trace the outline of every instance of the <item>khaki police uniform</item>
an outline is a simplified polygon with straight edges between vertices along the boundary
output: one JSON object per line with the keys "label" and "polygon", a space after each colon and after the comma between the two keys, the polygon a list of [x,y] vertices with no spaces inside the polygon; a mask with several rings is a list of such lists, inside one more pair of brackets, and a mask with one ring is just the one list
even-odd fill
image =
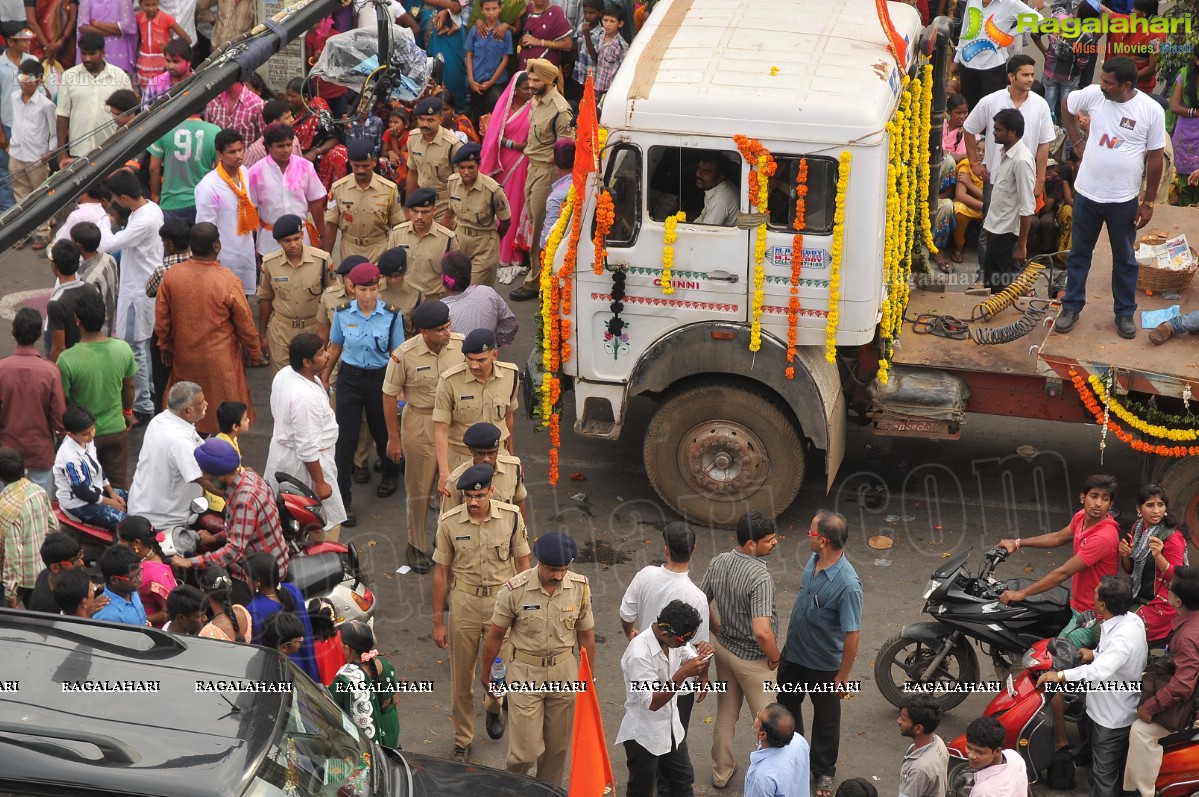
{"label": "khaki police uniform", "polygon": [[446,293],[442,280],[441,258],[446,252],[457,248],[458,240],[454,232],[435,222],[426,234],[421,235],[414,229],[413,222],[405,222],[392,229],[387,242],[387,248],[399,246],[406,250],[408,268],[404,280],[422,293],[426,299],[441,299]]}
{"label": "khaki police uniform", "polygon": [[[448,600],[450,613],[448,633],[450,645],[452,694],[452,718],[456,744],[466,749],[472,742],[474,735],[473,698],[481,646],[492,621],[496,597],[506,581],[516,575],[516,560],[531,554],[526,527],[517,507],[492,499],[488,516],[481,522],[475,521],[463,505],[443,515],[439,520],[433,562],[450,568],[451,580]],[[487,713],[501,713],[501,700],[486,690],[484,703]],[[511,658],[510,646],[501,645],[500,656],[506,661]]]}
{"label": "khaki police uniform", "polygon": [[437,192],[435,219],[439,221],[444,219],[449,206],[448,178],[456,171],[451,161],[453,156],[463,144],[459,138],[441,126],[431,142],[425,140],[423,135],[418,130],[408,137],[408,168],[416,171],[418,187],[429,188]]}
{"label": "khaki police uniform", "polygon": [[494,288],[500,253],[500,238],[497,228],[497,221],[511,220],[511,209],[502,187],[491,176],[479,174],[473,185],[467,190],[459,174],[449,177],[448,186],[450,206],[454,214],[459,251],[471,258],[472,268],[471,284],[484,284]]}
{"label": "khaki police uniform", "polygon": [[573,115],[569,104],[561,94],[551,87],[543,97],[533,98],[529,121],[530,128],[524,154],[529,162],[525,185],[526,205],[531,224],[530,253],[532,266],[524,283],[525,288],[540,290],[540,242],[546,214],[546,204],[558,174],[554,161],[554,147],[559,138],[574,138],[571,123]]}
{"label": "khaki police uniform", "polygon": [[[506,503],[517,504],[527,498],[527,491],[523,477],[523,469],[519,458],[502,452],[497,453],[492,483],[495,499]],[[442,515],[463,504],[462,492],[456,489],[450,489],[450,495],[442,497],[441,510]],[[467,469],[474,465],[473,456],[453,470],[448,480],[449,485],[456,485]]]}
{"label": "khaki police uniform", "polygon": [[333,183],[330,193],[332,202],[326,213],[325,222],[336,225],[340,233],[340,255],[342,259],[357,254],[375,263],[385,249],[390,228],[404,221],[396,184],[374,173],[366,188],[360,188],[356,175],[350,174]]}
{"label": "khaki police uniform", "polygon": [[506,419],[509,411],[515,412],[519,405],[519,373],[516,366],[510,363],[495,361],[492,377],[485,384],[473,376],[464,362],[445,371],[438,384],[432,421],[449,424],[448,467],[452,470],[463,462],[474,458],[463,442],[463,434],[473,424],[485,421],[496,426],[501,432],[501,445],[510,437]]}
{"label": "khaki police uniform", "polygon": [[[332,316],[340,306],[351,300],[347,293],[343,282],[338,278],[335,284],[325,290],[321,297],[321,304],[318,313],[318,323],[326,329],[326,335],[332,323]],[[374,446],[365,417],[362,418],[359,434],[359,443],[354,456],[355,467],[367,467],[370,451]],[[340,359],[331,372],[329,388],[331,390],[336,386],[341,369]],[[336,392],[334,391],[331,398],[331,405],[336,410]],[[385,305],[391,303],[381,297],[380,301]]]}
{"label": "khaki police uniform", "polygon": [[406,339],[413,337],[417,332],[413,326],[411,316],[414,309],[425,300],[424,294],[418,289],[408,284],[407,278],[394,280],[390,277],[384,276],[380,281],[380,301],[398,307],[402,315]]}
{"label": "khaki police uniform", "polygon": [[432,353],[420,334],[407,339],[393,354],[387,367],[382,392],[405,401],[401,416],[400,431],[405,460],[404,482],[407,507],[408,542],[419,551],[428,552],[426,525],[430,497],[437,494],[436,485],[438,470],[433,431],[433,415],[436,392],[440,374],[447,369],[463,363],[464,357],[461,351],[464,336],[453,332],[450,339],[440,352]]}
{"label": "khaki police uniform", "polygon": [[[585,576],[568,570],[560,586],[551,594],[540,584],[537,567],[533,567],[519,574],[505,584],[496,598],[491,624],[510,630],[509,641],[514,651],[505,676],[508,682],[572,682],[578,679],[579,665],[574,649],[578,642],[578,632],[594,629],[594,622],[589,585]],[[536,765],[537,779],[556,785],[561,783],[573,722],[576,696],[572,691],[535,693],[510,691],[508,695],[509,717],[509,749],[505,765],[508,771],[529,775]]]}
{"label": "khaki police uniform", "polygon": [[267,346],[275,372],[290,364],[288,350],[291,340],[304,331],[316,331],[322,309],[322,300],[328,281],[329,254],[319,249],[305,244],[299,265],[293,265],[281,249],[263,258],[257,294],[258,300],[271,302],[271,314],[267,323]]}

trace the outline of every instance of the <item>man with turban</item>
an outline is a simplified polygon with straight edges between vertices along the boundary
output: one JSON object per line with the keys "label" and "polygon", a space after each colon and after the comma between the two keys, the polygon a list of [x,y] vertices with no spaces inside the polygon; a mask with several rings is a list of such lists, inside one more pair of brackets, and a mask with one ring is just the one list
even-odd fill
{"label": "man with turban", "polygon": [[539,292],[541,272],[541,250],[542,229],[545,221],[547,201],[558,172],[554,162],[555,146],[560,138],[573,138],[572,124],[573,114],[569,104],[561,93],[562,76],[558,67],[546,59],[531,59],[527,66],[527,85],[534,102],[529,116],[529,132],[524,154],[528,161],[528,171],[525,185],[526,205],[532,227],[530,261],[531,267],[522,286],[511,292],[510,298],[516,302],[535,298]]}

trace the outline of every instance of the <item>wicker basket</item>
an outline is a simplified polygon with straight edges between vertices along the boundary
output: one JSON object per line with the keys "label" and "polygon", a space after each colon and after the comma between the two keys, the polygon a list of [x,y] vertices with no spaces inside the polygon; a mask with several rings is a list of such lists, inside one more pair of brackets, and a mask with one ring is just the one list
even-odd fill
{"label": "wicker basket", "polygon": [[1180,293],[1189,286],[1199,266],[1199,255],[1192,246],[1191,251],[1197,264],[1186,270],[1167,270],[1140,262],[1136,287],[1138,291],[1144,292],[1165,293],[1169,292]]}

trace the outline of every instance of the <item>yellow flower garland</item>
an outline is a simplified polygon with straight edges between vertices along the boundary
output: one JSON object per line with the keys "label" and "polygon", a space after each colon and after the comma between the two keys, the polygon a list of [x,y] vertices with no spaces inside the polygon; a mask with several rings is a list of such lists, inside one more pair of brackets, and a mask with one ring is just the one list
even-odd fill
{"label": "yellow flower garland", "polygon": [[[751,307],[751,330],[749,350],[755,352],[761,349],[761,315],[764,307],[765,259],[767,247],[767,223],[763,222],[757,226],[756,231],[754,260],[755,264],[754,279],[754,290]],[[756,171],[757,181],[758,212],[768,219],[769,215],[768,204],[768,169],[770,162],[765,154],[760,154],[758,158]]]}
{"label": "yellow flower garland", "polygon": [[674,293],[674,288],[672,280],[672,276],[674,257],[674,245],[677,240],[677,224],[686,221],[686,215],[685,211],[680,211],[665,219],[665,232],[663,252],[663,271],[661,279],[661,285],[663,293],[668,295]]}
{"label": "yellow flower garland", "polygon": [[826,360],[830,363],[834,363],[836,354],[836,333],[839,320],[839,296],[840,272],[843,256],[843,245],[845,222],[845,209],[847,188],[849,180],[852,155],[848,150],[841,152],[839,163],[831,248],[830,282],[829,289],[829,311],[826,327]]}
{"label": "yellow flower garland", "polygon": [[1099,401],[1109,406],[1112,413],[1131,427],[1144,434],[1154,437],[1178,442],[1191,441],[1199,439],[1199,431],[1192,429],[1170,429],[1166,427],[1149,423],[1133,414],[1119,403],[1114,396],[1109,396],[1101,379],[1092,373],[1088,378],[1091,387],[1098,397]]}
{"label": "yellow flower garland", "polygon": [[544,429],[550,425],[554,402],[551,397],[556,328],[557,309],[554,305],[555,297],[558,293],[555,289],[555,271],[552,267],[553,262],[571,219],[571,212],[574,206],[575,190],[572,184],[562,207],[562,211],[557,222],[548,237],[546,247],[543,253],[543,264],[540,281],[542,308],[543,342],[542,360],[544,375],[542,380],[540,401],[542,413],[541,422]]}

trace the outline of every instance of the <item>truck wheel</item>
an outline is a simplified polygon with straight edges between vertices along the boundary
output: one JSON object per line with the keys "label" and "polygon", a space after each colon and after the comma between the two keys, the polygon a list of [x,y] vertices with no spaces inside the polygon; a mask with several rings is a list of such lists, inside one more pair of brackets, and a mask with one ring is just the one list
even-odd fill
{"label": "truck wheel", "polygon": [[1160,479],[1160,485],[1169,499],[1169,510],[1171,515],[1181,523],[1186,525],[1192,541],[1199,540],[1199,457],[1188,457],[1176,461],[1169,465]]}
{"label": "truck wheel", "polygon": [[731,528],[746,511],[758,510],[774,518],[791,504],[800,489],[805,468],[802,440],[790,416],[758,392],[735,386],[704,385],[679,391],[663,403],[651,420],[643,443],[643,461],[649,480],[663,501],[690,522]]}

